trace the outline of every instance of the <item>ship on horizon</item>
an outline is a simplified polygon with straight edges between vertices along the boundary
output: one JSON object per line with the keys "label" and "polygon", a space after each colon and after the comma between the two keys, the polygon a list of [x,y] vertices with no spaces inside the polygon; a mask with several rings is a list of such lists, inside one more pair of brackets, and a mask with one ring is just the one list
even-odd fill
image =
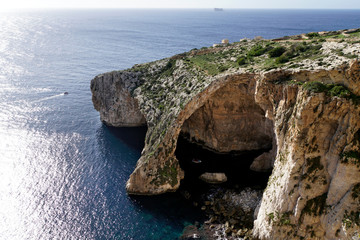
{"label": "ship on horizon", "polygon": [[214,8],[214,11],[223,11],[223,8]]}

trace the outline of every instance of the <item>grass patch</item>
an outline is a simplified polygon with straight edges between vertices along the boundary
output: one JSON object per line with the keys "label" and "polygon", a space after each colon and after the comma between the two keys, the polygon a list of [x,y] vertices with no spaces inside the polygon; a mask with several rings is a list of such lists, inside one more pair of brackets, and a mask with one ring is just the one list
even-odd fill
{"label": "grass patch", "polygon": [[358,32],[351,33],[349,34],[351,38],[352,37],[360,37],[360,31],[356,31]]}
{"label": "grass patch", "polygon": [[[288,46],[278,46],[273,48],[268,51],[269,58],[275,58],[275,61],[272,62],[272,65],[265,61],[264,69],[268,70],[277,67],[284,65],[285,63],[292,62],[300,61],[306,59],[316,59],[322,56],[322,52],[321,50],[322,46],[321,42],[320,44],[316,41],[313,43],[308,43],[304,41],[303,42],[287,43]],[[299,65],[294,63],[290,65],[292,68],[299,67]]]}
{"label": "grass patch", "polygon": [[209,75],[213,76],[225,71],[232,67],[237,67],[238,63],[237,62],[229,61],[230,56],[226,56],[232,54],[232,52],[228,51],[224,52],[210,53],[209,54],[201,55],[194,56],[190,58],[188,58],[184,61],[191,67],[195,67],[194,66],[200,70],[204,71],[207,75]]}

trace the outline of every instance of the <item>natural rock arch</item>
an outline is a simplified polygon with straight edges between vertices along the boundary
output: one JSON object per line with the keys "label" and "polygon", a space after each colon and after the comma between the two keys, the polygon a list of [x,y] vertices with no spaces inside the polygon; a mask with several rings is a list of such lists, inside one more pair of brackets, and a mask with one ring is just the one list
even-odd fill
{"label": "natural rock arch", "polygon": [[[265,112],[255,101],[255,81],[245,81],[240,77],[233,76],[233,78],[209,96],[202,106],[197,109],[189,118],[184,121],[179,137],[181,137],[180,146],[178,141],[176,152],[176,156],[185,172],[185,178],[190,174],[192,179],[198,175],[208,171],[221,173],[224,172],[228,176],[232,177],[231,182],[246,181],[248,185],[255,178],[259,178],[259,174],[251,177],[250,169],[260,172],[270,172],[275,158],[276,150],[276,142],[273,130],[273,122],[265,116]],[[194,159],[201,159],[201,164],[195,164],[191,161]],[[242,178],[237,175],[247,175],[248,179]],[[263,176],[261,181],[266,181]],[[199,146],[192,146],[194,144]]]}
{"label": "natural rock arch", "polygon": [[[360,173],[359,168],[360,109],[356,102],[359,94],[360,63],[355,61],[338,69],[310,71],[288,71],[279,70],[270,72],[225,74],[197,82],[193,92],[188,90],[189,85],[182,83],[193,76],[181,68],[181,60],[176,62],[179,66],[177,77],[169,82],[178,84],[175,101],[161,112],[158,97],[147,95],[152,91],[151,85],[158,80],[157,88],[165,91],[161,96],[170,96],[167,100],[172,99],[170,88],[163,84],[163,78],[150,80],[144,96],[137,84],[128,88],[130,96],[134,96],[139,104],[141,114],[145,116],[148,124],[147,140],[140,159],[127,184],[127,189],[130,194],[154,195],[178,189],[183,172],[175,155],[177,139],[186,120],[197,115],[196,111],[205,106],[216,92],[229,84],[238,83],[244,86],[253,86],[254,101],[261,109],[259,116],[266,122],[273,121],[274,134],[272,147],[277,147],[254,162],[256,163],[267,162],[275,156],[274,168],[261,202],[254,225],[254,234],[262,239],[285,238],[290,235],[298,238],[314,236],[320,238],[334,239],[336,235],[344,238],[355,235],[359,225],[356,219],[360,211],[359,206]],[[310,83],[322,81],[317,85],[338,84],[348,87],[351,94],[355,94],[355,100],[347,97],[333,96],[329,93],[309,90],[298,85]],[[212,141],[208,141],[208,147],[217,146]],[[94,99],[100,103],[105,99],[101,97]],[[123,72],[119,75],[134,75],[133,73]],[[96,89],[96,83],[92,84],[92,89]],[[131,93],[134,89],[140,92]],[[150,99],[150,104],[144,104]],[[167,64],[164,59],[162,65]],[[113,78],[113,82],[119,81]]]}

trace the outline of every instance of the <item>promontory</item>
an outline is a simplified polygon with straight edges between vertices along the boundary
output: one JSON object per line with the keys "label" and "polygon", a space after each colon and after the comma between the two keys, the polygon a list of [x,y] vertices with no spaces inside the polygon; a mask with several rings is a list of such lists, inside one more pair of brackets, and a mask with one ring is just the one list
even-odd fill
{"label": "promontory", "polygon": [[[92,99],[95,109],[99,111],[101,121],[110,126],[119,127],[147,126],[145,145],[136,166],[127,183],[126,188],[129,194],[152,195],[176,191],[187,176],[187,171],[181,167],[177,155],[179,136],[207,150],[225,155],[233,152],[254,156],[246,167],[255,172],[270,172],[261,199],[254,211],[253,236],[260,239],[359,239],[360,229],[360,63],[358,59],[360,52],[360,28],[329,32],[316,32],[269,40],[259,38],[242,40],[231,44],[225,43],[193,50],[164,59],[148,63],[136,65],[130,69],[106,73],[96,76],[91,82]],[[231,177],[214,171],[206,176],[214,176],[223,181],[231,181]],[[195,166],[204,163],[204,159],[193,158],[191,163]]]}

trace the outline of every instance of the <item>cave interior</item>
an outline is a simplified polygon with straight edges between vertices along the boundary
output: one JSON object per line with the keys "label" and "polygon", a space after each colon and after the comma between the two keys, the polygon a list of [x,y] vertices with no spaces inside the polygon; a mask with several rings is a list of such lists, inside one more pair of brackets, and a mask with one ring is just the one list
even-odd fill
{"label": "cave interior", "polygon": [[[181,187],[200,189],[205,187],[210,184],[199,180],[200,175],[206,172],[211,173],[225,173],[228,180],[220,185],[224,187],[235,188],[251,187],[263,189],[265,188],[272,169],[272,164],[276,150],[276,141],[274,141],[273,122],[266,117],[264,112],[254,99],[254,87],[243,83],[237,83],[236,81],[217,90],[213,95],[184,122],[178,138],[175,154],[180,163],[180,167],[184,170],[185,176],[181,183]],[[261,161],[268,161],[265,165],[270,166],[260,171],[250,169],[251,165],[257,157],[263,154],[268,156]]]}

